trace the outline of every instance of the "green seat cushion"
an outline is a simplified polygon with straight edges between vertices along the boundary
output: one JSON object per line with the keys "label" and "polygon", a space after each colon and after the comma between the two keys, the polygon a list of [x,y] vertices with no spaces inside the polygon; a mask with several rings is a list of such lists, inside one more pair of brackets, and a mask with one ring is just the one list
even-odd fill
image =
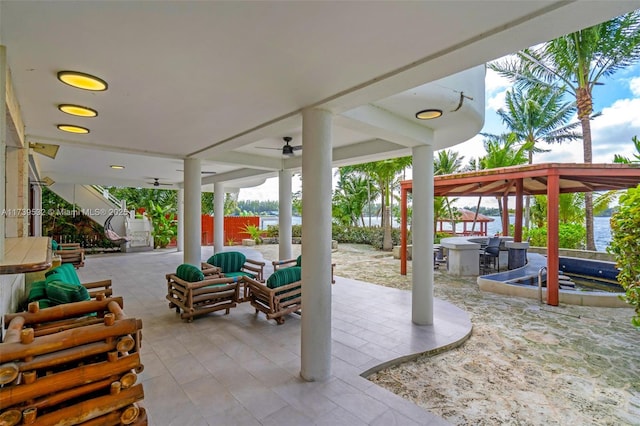
{"label": "green seat cushion", "polygon": [[54,280],[46,282],[46,290],[47,298],[54,304],[62,304],[90,300],[90,296],[87,290],[84,286],[70,283],[63,282],[58,280]]}
{"label": "green seat cushion", "polygon": [[233,277],[235,278],[245,276],[255,279],[255,275],[250,273],[244,272],[230,272],[228,273],[224,273],[224,276],[227,277]]}
{"label": "green seat cushion", "polygon": [[226,274],[234,272],[239,272],[243,266],[246,261],[246,257],[243,253],[239,252],[222,252],[214,255],[210,257],[207,261],[208,263],[221,268],[223,273]]}
{"label": "green seat cushion", "polygon": [[302,259],[302,255],[299,255],[296,260],[296,266],[301,267],[302,265],[301,266]]}
{"label": "green seat cushion", "polygon": [[54,250],[58,250],[59,246],[57,242],[56,241],[52,239],[51,246],[53,251]]}
{"label": "green seat cushion", "polygon": [[66,263],[52,269],[45,274],[46,278],[53,277],[52,279],[56,279],[65,282],[80,285],[81,283],[73,265],[69,263]]}
{"label": "green seat cushion", "polygon": [[267,287],[272,289],[295,282],[301,280],[301,268],[297,266],[281,269],[275,272],[268,278],[266,283]]}
{"label": "green seat cushion", "polygon": [[37,300],[39,308],[41,309],[48,308],[56,305],[53,303],[48,299],[40,299],[38,300]]}
{"label": "green seat cushion", "polygon": [[46,298],[46,280],[38,281],[32,283],[29,291],[28,298],[28,303],[35,301],[41,300]]}
{"label": "green seat cushion", "polygon": [[181,264],[176,271],[176,276],[185,281],[190,282],[196,282],[203,281],[205,277],[201,269],[193,265],[189,264]]}

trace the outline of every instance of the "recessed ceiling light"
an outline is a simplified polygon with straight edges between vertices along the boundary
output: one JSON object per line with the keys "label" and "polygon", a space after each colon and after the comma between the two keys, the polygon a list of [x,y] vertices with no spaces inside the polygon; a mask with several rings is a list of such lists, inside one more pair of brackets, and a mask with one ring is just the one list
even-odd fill
{"label": "recessed ceiling light", "polygon": [[78,105],[68,104],[62,104],[58,105],[58,109],[63,112],[71,115],[85,117],[95,117],[98,115],[97,111],[90,108]]}
{"label": "recessed ceiling light", "polygon": [[427,120],[434,119],[439,117],[443,114],[442,110],[436,109],[426,109],[416,113],[416,118],[420,119],[421,120]]}
{"label": "recessed ceiling light", "polygon": [[84,127],[74,125],[64,124],[58,124],[57,127],[59,130],[72,133],[82,134],[86,134],[90,132],[90,130]]}
{"label": "recessed ceiling light", "polygon": [[123,169],[126,167],[122,165],[110,165],[110,168],[115,169]]}
{"label": "recessed ceiling light", "polygon": [[60,81],[73,87],[93,91],[102,91],[107,90],[108,84],[103,80],[97,77],[84,73],[73,71],[61,71],[56,75]]}

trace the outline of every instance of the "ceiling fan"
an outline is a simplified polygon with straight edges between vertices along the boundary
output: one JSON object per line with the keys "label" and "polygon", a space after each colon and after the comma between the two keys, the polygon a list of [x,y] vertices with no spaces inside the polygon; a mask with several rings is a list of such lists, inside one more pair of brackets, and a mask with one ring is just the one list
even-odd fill
{"label": "ceiling fan", "polygon": [[30,180],[30,183],[34,185],[42,186],[46,186],[47,187],[52,185],[56,182],[54,180],[47,176],[39,180]]}
{"label": "ceiling fan", "polygon": [[169,183],[161,183],[159,182],[159,178],[150,178],[154,180],[154,182],[146,182],[147,184],[152,185],[155,187],[164,186],[173,186],[173,184]]}
{"label": "ceiling fan", "polygon": [[[213,175],[217,173],[218,172],[212,171],[201,171],[201,174],[206,175]],[[181,169],[176,169],[176,171],[183,172],[185,171]]]}
{"label": "ceiling fan", "polygon": [[283,139],[285,143],[281,148],[262,147],[258,147],[256,148],[264,149],[281,150],[283,156],[290,156],[294,155],[294,152],[302,149],[302,145],[294,146],[290,145],[290,143],[292,139],[291,137],[285,136]]}

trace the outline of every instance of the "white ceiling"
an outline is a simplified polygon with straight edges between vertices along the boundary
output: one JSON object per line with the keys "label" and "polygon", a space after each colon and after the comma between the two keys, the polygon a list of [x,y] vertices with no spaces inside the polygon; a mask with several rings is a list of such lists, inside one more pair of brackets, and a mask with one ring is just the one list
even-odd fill
{"label": "white ceiling", "polygon": [[[473,1],[290,2],[146,1],[0,1],[0,42],[7,47],[7,58],[28,141],[61,145],[55,161],[38,155],[39,172],[61,182],[143,186],[153,177],[178,185],[182,182],[182,159],[193,155],[203,160],[202,170],[216,171],[216,175],[203,178],[206,183],[224,179],[253,185],[282,168],[300,168],[299,156],[284,159],[278,151],[257,147],[281,147],[283,135],[293,137],[292,145],[302,144],[300,110],[309,106],[334,111],[334,162],[343,164],[408,154],[422,132],[434,132],[437,149],[467,140],[482,127],[484,104],[481,68],[448,77],[508,53],[640,7],[640,1]],[[55,80],[59,70],[75,70],[97,75],[108,82],[109,90],[95,93],[74,89]],[[75,103],[97,109],[97,118],[74,118],[57,111],[56,104]],[[417,110],[429,107],[442,108],[446,115],[432,122],[420,122],[413,117]],[[58,123],[78,124],[92,129],[89,135],[70,135],[55,129]],[[463,90],[468,95],[457,115],[451,112]],[[111,170],[109,164],[125,164],[125,170]]]}

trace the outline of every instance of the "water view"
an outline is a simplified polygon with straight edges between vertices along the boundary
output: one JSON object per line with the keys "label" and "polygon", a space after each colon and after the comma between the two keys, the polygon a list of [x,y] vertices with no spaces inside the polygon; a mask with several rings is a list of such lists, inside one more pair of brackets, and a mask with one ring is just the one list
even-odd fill
{"label": "water view", "polygon": [[[598,251],[605,251],[611,240],[610,217],[594,217],[594,237],[596,245]],[[488,234],[491,235],[502,232],[502,226],[499,216],[488,216],[493,218],[494,221],[488,223]],[[269,217],[261,217],[261,229],[265,229],[269,225],[278,225],[278,217],[274,216]],[[365,225],[368,226],[370,225],[375,226],[380,224],[380,217],[365,217]],[[292,219],[292,224],[301,224],[301,217],[295,215]],[[510,216],[510,222],[514,224],[514,216]],[[394,227],[399,227],[399,223],[394,221]],[[458,231],[462,231],[461,227]],[[445,230],[447,227],[445,224]]]}

